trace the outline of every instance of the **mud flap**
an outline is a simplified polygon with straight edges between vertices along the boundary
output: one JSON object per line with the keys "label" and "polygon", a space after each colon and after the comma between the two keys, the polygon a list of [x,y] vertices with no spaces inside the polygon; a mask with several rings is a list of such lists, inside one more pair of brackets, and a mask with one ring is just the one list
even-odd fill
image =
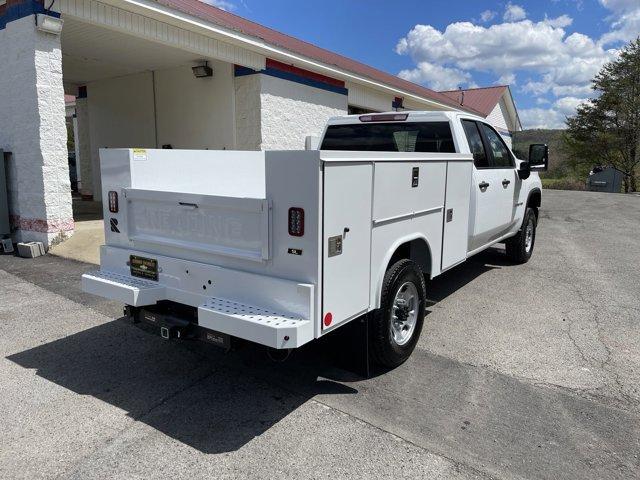
{"label": "mud flap", "polygon": [[337,366],[364,378],[371,378],[371,373],[372,365],[370,353],[369,322],[369,315],[365,315],[352,321],[340,328],[335,340],[338,348],[338,354],[336,360]]}

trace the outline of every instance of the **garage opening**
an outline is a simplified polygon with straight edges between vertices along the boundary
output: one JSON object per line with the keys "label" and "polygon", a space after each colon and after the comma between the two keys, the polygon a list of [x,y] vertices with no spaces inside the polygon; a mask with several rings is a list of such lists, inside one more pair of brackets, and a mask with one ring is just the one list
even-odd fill
{"label": "garage opening", "polygon": [[[69,159],[69,174],[71,182],[75,236],[55,248],[57,254],[65,255],[65,249],[75,258],[91,262],[97,262],[97,245],[103,244],[102,204],[99,149],[108,148],[235,149],[235,109],[234,64],[213,58],[205,58],[188,51],[65,15],[61,36],[62,70],[65,96]],[[84,257],[82,249],[88,250]]]}
{"label": "garage opening", "polygon": [[78,189],[85,199],[101,200],[101,191],[98,152],[100,148],[126,148],[233,149],[235,144],[233,64],[209,58],[204,59],[186,51],[66,17],[61,39],[63,76],[66,94],[75,97],[74,118],[72,124],[73,153]]}

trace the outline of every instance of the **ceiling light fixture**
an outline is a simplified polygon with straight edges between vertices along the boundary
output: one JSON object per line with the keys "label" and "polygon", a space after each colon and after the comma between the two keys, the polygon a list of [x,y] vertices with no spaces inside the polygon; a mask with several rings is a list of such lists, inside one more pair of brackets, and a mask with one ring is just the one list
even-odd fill
{"label": "ceiling light fixture", "polygon": [[63,25],[64,21],[60,18],[54,17],[43,13],[39,13],[36,17],[36,25],[39,30],[48,33],[56,35],[60,35]]}
{"label": "ceiling light fixture", "polygon": [[192,69],[193,73],[196,78],[201,78],[212,77],[213,75],[213,70],[212,68],[208,66],[208,62],[205,61],[203,65],[193,66]]}

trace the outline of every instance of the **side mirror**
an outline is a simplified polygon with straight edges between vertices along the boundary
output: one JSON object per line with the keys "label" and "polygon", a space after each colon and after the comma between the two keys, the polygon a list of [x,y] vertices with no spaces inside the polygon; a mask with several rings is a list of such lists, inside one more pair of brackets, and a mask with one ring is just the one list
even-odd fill
{"label": "side mirror", "polygon": [[548,171],[548,166],[549,156],[548,145],[544,144],[531,144],[529,147],[529,159],[528,163],[531,171]]}
{"label": "side mirror", "polygon": [[521,162],[517,171],[518,176],[521,180],[525,180],[530,177],[531,170],[529,162],[525,161]]}

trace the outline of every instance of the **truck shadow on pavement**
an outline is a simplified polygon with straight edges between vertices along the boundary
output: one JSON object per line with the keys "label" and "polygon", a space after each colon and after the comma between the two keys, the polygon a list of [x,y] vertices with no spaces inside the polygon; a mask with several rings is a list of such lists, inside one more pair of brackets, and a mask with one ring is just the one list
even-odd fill
{"label": "truck shadow on pavement", "polygon": [[470,258],[463,263],[450,269],[434,279],[427,281],[427,290],[428,308],[443,300],[485,273],[492,270],[505,267],[509,268],[515,266],[509,260],[504,253],[504,248],[499,246],[495,246],[484,251]]}
{"label": "truck shadow on pavement", "polygon": [[270,361],[262,348],[250,347],[227,354],[215,348],[193,342],[165,341],[133,326],[122,318],[7,357],[24,368],[37,369],[37,375],[78,394],[92,396],[127,412],[128,416],[204,453],[218,453],[235,451],[270,428],[316,394],[356,394],[356,389],[328,380],[315,381],[307,395],[294,394],[253,374],[253,370]]}
{"label": "truck shadow on pavement", "polygon": [[[563,390],[538,385],[477,366],[465,364],[418,349],[407,363],[383,376],[380,371],[367,380],[335,365],[336,352],[346,347],[328,336],[296,351],[285,363],[270,362],[263,349],[252,345],[227,354],[208,345],[182,341],[165,341],[118,319],[6,357],[23,368],[36,370],[37,375],[77,394],[93,397],[126,412],[127,416],[201,452],[211,454],[235,451],[284,421],[279,435],[310,421],[306,416],[289,416],[311,398],[453,460],[495,474],[533,478],[636,478],[640,471],[636,455],[640,437],[636,416],[623,410],[602,405]],[[490,249],[428,284],[429,296],[435,304],[488,271],[510,265],[500,249]],[[86,266],[60,260],[36,261],[33,269],[13,272],[77,302],[85,302],[72,281]],[[135,429],[125,428],[120,435],[130,442],[153,441]],[[95,303],[93,307],[110,315],[119,308],[116,304]],[[56,283],[51,283],[43,273],[52,268],[59,272]],[[104,409],[93,408],[97,415]],[[34,270],[40,264],[45,270]]]}
{"label": "truck shadow on pavement", "polygon": [[[194,342],[175,341],[167,342],[119,319],[7,357],[24,368],[37,369],[37,375],[79,394],[92,396],[126,411],[127,415],[203,452],[216,453],[233,451],[260,435],[315,395],[352,395],[358,393],[356,389],[341,382],[356,382],[362,378],[346,369],[336,367],[336,352],[349,348],[349,344],[336,340],[337,334],[299,349],[286,363],[275,363],[268,359],[263,349],[252,345],[226,355],[214,347]],[[505,260],[500,251],[490,250],[444,275],[429,285],[429,297],[436,302],[446,297],[490,269],[499,267]],[[67,285],[66,292],[55,292],[74,298]],[[374,376],[385,373],[379,369]]]}
{"label": "truck shadow on pavement", "polygon": [[[119,319],[7,357],[22,367],[37,370],[37,375],[80,395],[88,395],[125,411],[127,416],[205,454],[232,453],[263,434],[286,435],[289,428],[303,429],[315,421],[307,413],[286,418],[312,398],[337,410],[396,435],[437,454],[484,471],[522,478],[565,478],[569,479],[638,478],[637,449],[640,436],[636,417],[625,411],[601,405],[556,389],[544,388],[480,367],[465,364],[418,349],[409,361],[389,374],[362,379],[330,364],[332,342],[320,342],[298,350],[286,363],[271,363],[261,349],[252,346],[227,354],[198,343],[165,341]],[[120,444],[151,443],[159,441],[139,429],[123,428]],[[287,421],[277,433],[267,432],[281,421]]]}
{"label": "truck shadow on pavement", "polygon": [[[213,347],[195,342],[173,341],[167,342],[123,320],[119,319],[7,357],[13,362],[25,368],[37,370],[37,375],[81,395],[89,395],[125,411],[127,415],[205,453],[232,452],[266,431],[315,395],[352,395],[358,393],[357,389],[339,382],[353,382],[363,379],[356,374],[336,366],[336,351],[349,347],[334,336],[298,349],[289,361],[280,364],[270,361],[262,348],[250,345],[227,355]],[[480,260],[457,268],[457,273],[437,283],[438,288],[429,290],[440,300],[492,267]],[[496,262],[498,253],[489,255],[492,263]],[[378,369],[376,375],[386,372]]]}

